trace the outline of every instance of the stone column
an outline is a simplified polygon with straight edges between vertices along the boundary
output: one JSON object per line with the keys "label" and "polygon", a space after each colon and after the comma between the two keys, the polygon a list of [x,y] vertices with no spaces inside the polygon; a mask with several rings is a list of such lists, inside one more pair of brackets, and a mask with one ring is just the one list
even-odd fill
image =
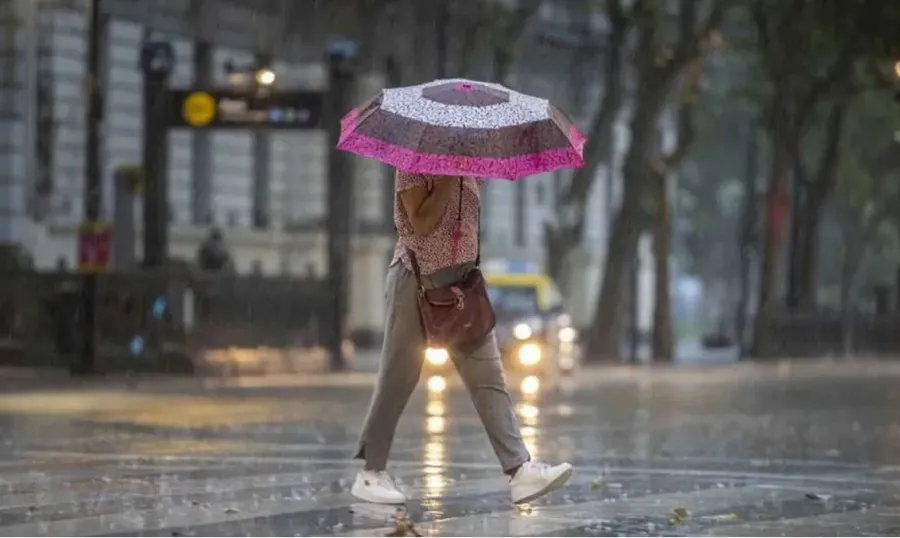
{"label": "stone column", "polygon": [[[353,166],[354,174],[353,188],[354,203],[353,228],[356,239],[352,244],[349,324],[353,335],[364,348],[379,344],[383,327],[383,307],[384,285],[388,263],[394,247],[393,213],[393,175],[387,166],[370,159],[356,159]],[[385,84],[385,77],[380,73],[364,73],[357,78],[354,93],[354,103],[359,103],[381,90]]]}
{"label": "stone column", "polygon": [[0,244],[28,246],[31,224],[29,210],[32,201],[33,185],[36,173],[37,85],[38,41],[38,4],[32,0],[13,0],[2,3],[0,11],[0,56],[7,58],[0,68]]}
{"label": "stone column", "polygon": [[131,166],[120,166],[115,172],[114,177],[113,222],[113,252],[112,267],[117,270],[126,270],[134,268],[136,263],[135,245],[136,241],[135,208],[137,199],[135,191],[136,184],[143,181],[141,177],[142,172],[139,167]]}
{"label": "stone column", "polygon": [[[356,159],[354,165],[354,189],[355,225],[354,229],[358,232],[364,229],[369,233],[373,230],[392,231],[392,214],[384,215],[388,207],[383,200],[386,195],[385,166],[377,161],[370,159]],[[354,93],[354,103],[358,104],[374,95],[384,87],[385,77],[380,73],[364,73],[357,77]],[[394,207],[390,205],[391,212]]]}

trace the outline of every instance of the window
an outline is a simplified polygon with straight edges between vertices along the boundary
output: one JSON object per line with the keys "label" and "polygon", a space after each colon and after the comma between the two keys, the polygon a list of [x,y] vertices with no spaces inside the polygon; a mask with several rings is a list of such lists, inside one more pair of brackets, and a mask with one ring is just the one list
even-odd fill
{"label": "window", "polygon": [[540,311],[537,298],[537,289],[533,286],[494,286],[488,288],[488,293],[491,303],[500,318],[506,318],[515,317],[534,314]]}

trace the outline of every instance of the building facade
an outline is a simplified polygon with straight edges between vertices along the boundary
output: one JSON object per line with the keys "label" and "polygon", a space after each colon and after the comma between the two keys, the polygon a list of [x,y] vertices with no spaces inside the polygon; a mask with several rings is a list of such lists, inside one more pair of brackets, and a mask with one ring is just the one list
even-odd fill
{"label": "building facade", "polygon": [[[85,12],[82,4],[59,0],[0,0],[0,86],[0,243],[24,245],[38,268],[75,267],[77,229],[83,207]],[[170,256],[193,261],[198,246],[213,225],[223,230],[239,271],[269,274],[323,274],[326,266],[324,229],[327,185],[327,134],[323,131],[253,133],[174,130],[169,133]],[[279,13],[268,14],[251,1],[209,0],[176,3],[156,1],[106,0],[108,12],[103,45],[103,82],[106,94],[104,134],[103,217],[112,221],[115,169],[140,162],[142,141],[141,76],[137,61],[141,44],[147,37],[169,40],[177,53],[172,87],[227,84],[226,61],[245,66],[274,51],[266,25],[275,23]],[[380,164],[359,159],[355,163],[355,234],[352,259],[351,326],[362,332],[379,333],[383,322],[383,283],[394,240],[389,213],[390,180]],[[558,187],[565,171],[514,182],[487,182],[483,226],[484,258],[508,258],[544,264],[544,225],[555,218]],[[586,241],[570,262],[570,308],[577,323],[588,324],[601,278],[609,212],[615,202],[615,189],[607,188],[609,169],[617,182],[617,166],[601,170],[589,203]],[[565,106],[574,99],[559,82],[573,66],[557,61],[552,47],[537,47],[527,53],[510,75],[510,85],[547,97]],[[278,86],[318,90],[326,86],[326,69],[315,50],[304,55],[302,40],[280,40],[273,63]],[[380,76],[366,76],[359,81],[359,99],[378,90],[385,82]],[[648,250],[644,245],[641,284],[645,298],[653,291]],[[544,9],[538,24],[550,28],[561,27],[559,10]],[[617,155],[627,141],[627,128],[617,129]],[[121,203],[132,203],[136,225],[141,223],[139,197]],[[649,323],[650,305],[644,298],[641,317]],[[135,253],[139,258],[141,233],[138,229]],[[177,11],[192,5],[199,13]],[[189,16],[198,17],[193,25],[183,22]]]}

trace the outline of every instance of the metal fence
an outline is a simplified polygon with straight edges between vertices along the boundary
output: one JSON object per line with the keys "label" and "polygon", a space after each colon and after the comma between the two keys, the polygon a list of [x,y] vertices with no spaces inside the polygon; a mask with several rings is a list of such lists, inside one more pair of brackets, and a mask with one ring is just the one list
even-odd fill
{"label": "metal fence", "polygon": [[[107,273],[100,277],[97,304],[98,363],[101,370],[124,369],[192,373],[258,373],[324,369],[328,314],[332,304],[328,283],[322,279],[227,275],[177,275],[152,272]],[[70,273],[19,271],[0,275],[0,363],[45,367],[67,367],[80,354],[81,342],[79,299],[82,278]]]}
{"label": "metal fence", "polygon": [[873,314],[854,312],[845,317],[838,312],[784,312],[776,316],[772,324],[771,348],[765,355],[772,357],[809,357],[838,356],[847,354],[881,356],[900,356],[900,313]]}

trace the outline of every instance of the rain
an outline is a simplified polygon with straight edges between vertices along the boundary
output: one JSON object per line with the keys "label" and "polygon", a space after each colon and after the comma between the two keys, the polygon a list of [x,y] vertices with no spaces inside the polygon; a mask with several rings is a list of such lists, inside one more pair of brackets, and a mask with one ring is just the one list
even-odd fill
{"label": "rain", "polygon": [[671,0],[0,0],[0,536],[900,536],[900,340],[895,336],[900,314],[900,6],[872,0]]}

